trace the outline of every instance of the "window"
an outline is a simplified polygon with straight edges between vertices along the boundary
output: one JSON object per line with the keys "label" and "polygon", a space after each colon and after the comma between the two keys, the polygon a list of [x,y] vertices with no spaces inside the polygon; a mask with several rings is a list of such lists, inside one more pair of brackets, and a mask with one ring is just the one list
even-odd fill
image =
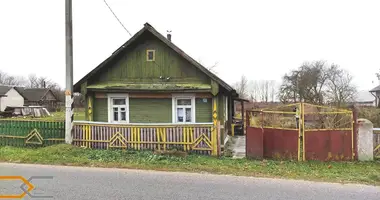
{"label": "window", "polygon": [[146,54],[147,60],[148,61],[155,61],[155,50],[147,50],[147,56]]}
{"label": "window", "polygon": [[195,123],[195,98],[191,96],[177,96],[173,97],[173,123]]}
{"label": "window", "polygon": [[109,109],[108,107],[109,115],[108,114],[109,122],[122,123],[128,123],[129,121],[128,97],[127,94],[119,94],[121,95],[113,94],[109,94],[108,97],[108,101]]}

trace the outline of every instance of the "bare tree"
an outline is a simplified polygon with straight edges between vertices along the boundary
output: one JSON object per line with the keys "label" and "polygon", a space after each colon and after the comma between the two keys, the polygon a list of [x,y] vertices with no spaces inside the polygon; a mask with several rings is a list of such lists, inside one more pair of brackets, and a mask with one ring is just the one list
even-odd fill
{"label": "bare tree", "polygon": [[233,86],[239,95],[239,96],[243,98],[247,98],[249,94],[248,93],[248,82],[247,78],[243,75],[242,74],[240,81],[234,84]]}
{"label": "bare tree", "polygon": [[58,84],[50,79],[49,79],[46,77],[39,77],[34,74],[30,74],[28,77],[28,84],[26,86],[30,88],[51,88],[49,89],[55,88],[59,88]]}
{"label": "bare tree", "polygon": [[2,72],[0,70],[0,84],[3,85],[19,86],[23,86],[25,83],[25,79],[23,77],[19,76],[13,76],[6,74],[8,73]]}
{"label": "bare tree", "polygon": [[30,74],[28,77],[28,83],[27,87],[32,88],[36,88],[38,84],[38,77],[34,74]]}
{"label": "bare tree", "polygon": [[279,97],[280,100],[285,103],[290,102],[302,102],[300,101],[316,104],[332,103],[340,105],[349,101],[350,97],[352,99],[355,92],[355,88],[352,84],[352,78],[347,72],[342,70],[336,65],[329,65],[324,61],[316,61],[311,63],[307,62],[302,65],[296,70],[294,70],[284,76],[282,84],[280,88]]}
{"label": "bare tree", "polygon": [[251,81],[249,85],[249,95],[252,100],[257,101],[263,102],[267,102],[271,101],[274,102],[276,93],[276,89],[275,85],[276,85],[274,80],[254,80],[256,81]]}
{"label": "bare tree", "polygon": [[353,102],[357,92],[356,88],[352,83],[352,81],[353,77],[346,71],[342,69],[339,69],[337,65],[332,65],[332,66],[329,70],[329,79],[327,85],[327,91],[328,103],[333,104],[339,107],[348,102]]}

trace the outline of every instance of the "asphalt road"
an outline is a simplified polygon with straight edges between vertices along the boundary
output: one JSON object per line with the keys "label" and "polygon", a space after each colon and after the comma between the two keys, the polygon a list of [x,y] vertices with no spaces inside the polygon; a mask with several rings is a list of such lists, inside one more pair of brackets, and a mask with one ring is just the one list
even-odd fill
{"label": "asphalt road", "polygon": [[[336,199],[349,200],[353,199],[362,200],[370,199],[376,200],[380,200],[380,188],[376,187],[359,185],[348,185],[300,181],[256,178],[212,175],[206,174],[176,173],[132,170],[67,167],[32,165],[6,164],[0,163],[0,176],[22,176],[27,179],[33,176],[53,176],[53,179],[35,179],[31,181],[36,188],[30,192],[33,195],[53,195],[53,199],[90,200],[98,200],[102,199],[113,200],[124,199],[143,200],[180,200],[184,199],[195,200],[205,200],[209,199],[222,200],[230,200],[234,199],[241,200],[273,200],[296,199],[309,200],[313,199],[318,200],[327,200]],[[22,193],[20,187],[21,183],[16,181],[0,181],[0,194],[9,194]],[[25,199],[42,199],[40,198],[33,198],[25,197]]]}

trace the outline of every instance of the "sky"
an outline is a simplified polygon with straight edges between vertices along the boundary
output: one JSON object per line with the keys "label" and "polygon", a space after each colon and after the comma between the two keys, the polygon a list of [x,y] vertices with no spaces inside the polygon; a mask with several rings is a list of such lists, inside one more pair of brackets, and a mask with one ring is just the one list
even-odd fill
{"label": "sky", "polygon": [[[167,30],[172,30],[172,42],[207,67],[218,63],[214,69],[218,76],[230,84],[237,82],[243,74],[250,80],[276,80],[279,84],[284,74],[299,67],[304,61],[324,60],[330,63],[334,63],[347,70],[354,76],[354,84],[361,90],[368,90],[378,84],[375,74],[380,68],[380,1],[372,0],[245,0],[226,1],[222,0],[146,0],[142,1],[130,0],[106,0],[125,26],[133,35],[141,29],[146,21],[165,36]],[[12,75],[25,76],[32,73],[50,78],[64,87],[65,81],[65,0],[0,0],[1,35],[0,40],[0,70]],[[131,37],[122,27],[109,10],[103,0],[73,0],[74,79],[74,83],[94,68]]]}

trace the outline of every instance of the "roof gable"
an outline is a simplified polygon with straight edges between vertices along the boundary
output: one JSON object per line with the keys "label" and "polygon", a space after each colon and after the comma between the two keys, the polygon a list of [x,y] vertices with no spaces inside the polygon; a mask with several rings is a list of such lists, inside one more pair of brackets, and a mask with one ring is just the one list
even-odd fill
{"label": "roof gable", "polygon": [[[38,101],[42,99],[48,93],[52,91],[48,88],[26,88],[28,89],[20,88],[16,88],[17,91],[24,96],[25,100],[32,101]],[[53,92],[52,95],[54,96]],[[55,98],[57,99],[56,96]]]}
{"label": "roof gable", "polygon": [[177,53],[182,57],[209,77],[228,91],[235,92],[233,88],[203,66],[192,58],[179,48],[153,28],[150,24],[146,23],[142,29],[138,32],[130,39],[120,47],[109,57],[89,73],[80,80],[74,85],[74,91],[79,92],[80,90],[80,85],[94,75],[111,61],[117,57],[120,53],[140,37],[140,36],[147,31],[154,35],[158,39]]}
{"label": "roof gable", "polygon": [[13,87],[9,86],[0,85],[0,96],[3,96]]}
{"label": "roof gable", "polygon": [[371,92],[375,92],[380,91],[380,85],[379,85],[374,88],[369,91]]}
{"label": "roof gable", "polygon": [[12,86],[0,85],[0,97],[5,96],[6,96],[6,93],[13,88],[17,92],[25,99],[25,97],[18,89],[18,87]]}

